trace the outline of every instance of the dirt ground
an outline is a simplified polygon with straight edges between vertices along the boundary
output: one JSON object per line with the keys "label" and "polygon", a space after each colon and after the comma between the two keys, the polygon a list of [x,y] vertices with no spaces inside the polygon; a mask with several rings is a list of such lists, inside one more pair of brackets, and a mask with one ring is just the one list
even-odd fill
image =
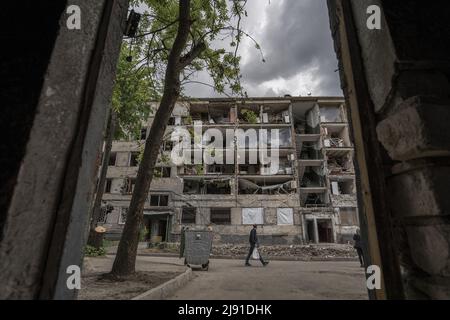
{"label": "dirt ground", "polygon": [[168,272],[142,272],[136,272],[136,275],[125,281],[116,282],[102,277],[103,273],[95,273],[86,275],[82,279],[82,286],[78,296],[78,300],[129,300],[144,292],[160,285],[176,277],[180,273]]}
{"label": "dirt ground", "polygon": [[85,258],[81,285],[81,289],[78,294],[78,300],[128,300],[133,298],[174,278],[185,271],[187,267],[171,261],[166,262],[162,261],[153,261],[138,258],[136,265],[137,272],[135,276],[130,278],[125,281],[112,281],[102,276],[111,270],[114,257],[108,257]]}

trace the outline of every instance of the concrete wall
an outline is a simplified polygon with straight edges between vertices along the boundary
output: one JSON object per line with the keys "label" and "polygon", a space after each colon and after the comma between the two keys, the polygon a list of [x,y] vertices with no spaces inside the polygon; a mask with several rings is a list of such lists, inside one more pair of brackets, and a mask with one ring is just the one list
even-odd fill
{"label": "concrete wall", "polygon": [[[87,230],[87,220],[95,184],[103,137],[103,131],[106,125],[116,66],[129,1],[95,1],[75,0],[70,3],[78,5],[82,12],[82,30],[67,30],[65,7],[56,18],[57,24],[52,28],[58,36],[51,43],[51,58],[47,61],[40,56],[34,57],[39,61],[47,62],[45,75],[39,74],[43,82],[40,92],[33,92],[40,98],[33,112],[29,111],[33,118],[31,130],[26,142],[26,151],[21,162],[11,201],[5,216],[8,223],[3,227],[0,245],[0,282],[2,286],[0,299],[69,299],[75,297],[76,291],[68,289],[66,285],[67,275],[66,270],[69,265],[81,265]],[[14,36],[23,41],[22,27],[26,25],[27,33],[40,28],[42,21],[36,23],[31,17],[43,18],[47,13],[39,11],[56,5],[54,1],[30,2],[25,5],[22,18],[9,25],[11,31],[20,33]],[[52,35],[48,32],[42,35],[30,34],[30,38],[43,39]],[[2,5],[1,11],[14,12]],[[33,48],[21,54],[33,54]],[[17,95],[16,89],[8,94]]]}

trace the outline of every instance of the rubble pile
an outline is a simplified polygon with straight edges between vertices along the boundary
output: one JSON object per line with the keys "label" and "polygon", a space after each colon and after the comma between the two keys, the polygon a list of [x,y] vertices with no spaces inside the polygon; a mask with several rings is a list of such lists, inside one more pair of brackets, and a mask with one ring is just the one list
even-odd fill
{"label": "rubble pile", "polygon": [[[272,257],[291,258],[301,260],[323,259],[346,258],[353,258],[357,257],[356,251],[351,245],[343,244],[312,244],[310,245],[261,245],[260,250],[261,254],[266,257]],[[211,255],[213,256],[232,257],[240,257],[248,255],[249,245],[247,244],[213,244]],[[159,244],[149,244],[147,248],[141,251],[147,253],[179,253],[179,243],[161,243]]]}
{"label": "rubble pile", "polygon": [[[355,249],[351,245],[333,244],[328,245],[265,245],[260,247],[261,253],[266,256],[279,257],[293,257],[307,260],[317,258],[352,258],[357,256]],[[242,256],[247,254],[249,249],[248,245],[219,244],[213,246],[212,255],[223,256]]]}

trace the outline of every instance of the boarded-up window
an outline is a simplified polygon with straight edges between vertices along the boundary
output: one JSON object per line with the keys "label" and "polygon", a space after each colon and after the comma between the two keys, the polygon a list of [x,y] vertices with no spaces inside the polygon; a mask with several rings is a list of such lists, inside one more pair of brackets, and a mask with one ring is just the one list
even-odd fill
{"label": "boarded-up window", "polygon": [[264,224],[263,213],[263,208],[243,208],[242,211],[242,223],[248,225],[256,224],[258,225],[262,225]]}
{"label": "boarded-up window", "polygon": [[293,215],[293,209],[291,208],[278,208],[277,211],[277,224],[280,225],[292,225],[294,224]]}
{"label": "boarded-up window", "polygon": [[356,208],[352,208],[350,207],[348,208],[340,208],[339,211],[340,215],[340,219],[341,225],[346,226],[354,226],[358,225],[357,215],[356,210]]}
{"label": "boarded-up window", "polygon": [[210,215],[210,219],[211,223],[218,224],[222,225],[231,224],[231,209],[229,208],[211,208]]}
{"label": "boarded-up window", "polygon": [[181,223],[184,224],[195,224],[196,222],[196,208],[192,207],[184,207],[182,208],[182,212]]}

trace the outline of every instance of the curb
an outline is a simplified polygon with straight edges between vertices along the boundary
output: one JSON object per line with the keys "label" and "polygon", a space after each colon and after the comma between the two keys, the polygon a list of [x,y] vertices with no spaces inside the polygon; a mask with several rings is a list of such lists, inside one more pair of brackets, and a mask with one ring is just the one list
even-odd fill
{"label": "curb", "polygon": [[131,299],[132,300],[163,300],[167,298],[173,294],[177,290],[187,284],[187,282],[193,278],[192,268],[188,268],[185,272],[155,288],[153,288]]}

